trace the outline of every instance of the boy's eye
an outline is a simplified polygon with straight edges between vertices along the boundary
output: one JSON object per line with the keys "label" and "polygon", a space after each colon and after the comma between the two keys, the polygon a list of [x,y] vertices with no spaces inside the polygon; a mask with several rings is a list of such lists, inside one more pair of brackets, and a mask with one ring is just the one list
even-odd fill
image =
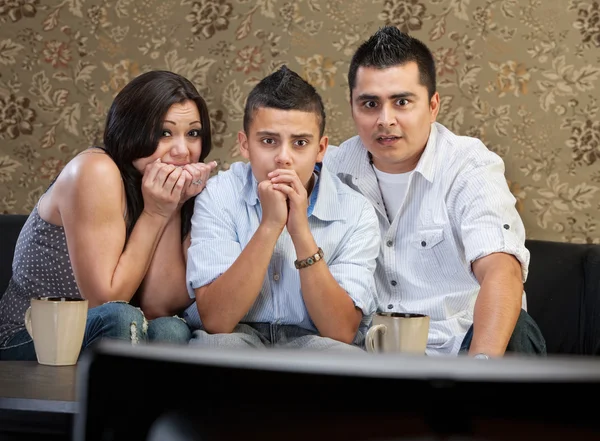
{"label": "boy's eye", "polygon": [[266,144],[271,145],[275,143],[275,140],[271,138],[266,138],[261,141]]}
{"label": "boy's eye", "polygon": [[297,145],[301,147],[306,146],[308,143],[308,141],[304,140],[298,140],[296,141],[296,145]]}
{"label": "boy's eye", "polygon": [[378,104],[374,101],[367,101],[363,103],[363,106],[367,108],[375,108],[377,105]]}
{"label": "boy's eye", "polygon": [[401,106],[405,106],[410,102],[406,99],[404,98],[397,100],[397,104]]}

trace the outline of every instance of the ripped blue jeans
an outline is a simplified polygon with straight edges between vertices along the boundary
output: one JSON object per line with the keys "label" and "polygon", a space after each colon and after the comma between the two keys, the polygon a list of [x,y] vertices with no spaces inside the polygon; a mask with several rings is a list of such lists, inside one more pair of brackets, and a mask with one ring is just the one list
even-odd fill
{"label": "ripped blue jeans", "polygon": [[[187,344],[191,337],[191,332],[185,321],[178,317],[163,317],[148,321],[139,309],[124,302],[110,302],[90,309],[88,313],[85,333],[81,353],[96,341],[104,338],[129,341],[133,344],[148,342],[157,342],[175,344]],[[23,329],[15,334],[0,345],[0,360],[37,360],[33,340],[27,331]]]}

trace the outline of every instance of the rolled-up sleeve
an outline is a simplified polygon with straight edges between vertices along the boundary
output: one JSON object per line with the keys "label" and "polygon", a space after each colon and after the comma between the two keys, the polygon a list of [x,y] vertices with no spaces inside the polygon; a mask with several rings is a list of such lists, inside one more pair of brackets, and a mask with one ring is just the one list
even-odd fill
{"label": "rolled-up sleeve", "polygon": [[523,283],[527,278],[530,254],[525,245],[525,229],[521,218],[516,208],[516,200],[510,191],[504,174],[505,170],[503,160],[491,152],[484,162],[460,177],[460,183],[455,188],[456,203],[454,213],[458,220],[462,237],[467,262],[471,263],[490,254],[500,252],[512,255],[517,258],[521,265]]}
{"label": "rolled-up sleeve", "polygon": [[196,198],[192,219],[191,242],[188,252],[186,276],[188,291],[191,298],[195,298],[195,290],[212,282],[227,270],[235,261],[241,253],[242,248],[237,238],[234,222],[236,206],[231,203],[239,199],[235,194],[235,190],[217,175],[209,181],[206,188]]}
{"label": "rolled-up sleeve", "polygon": [[349,233],[333,260],[328,262],[329,269],[332,275],[339,284],[348,294],[357,308],[360,308],[363,314],[363,323],[369,322],[372,315],[376,309],[376,290],[374,276],[380,244],[380,235],[377,217],[374,208],[365,199],[360,215],[353,229]]}

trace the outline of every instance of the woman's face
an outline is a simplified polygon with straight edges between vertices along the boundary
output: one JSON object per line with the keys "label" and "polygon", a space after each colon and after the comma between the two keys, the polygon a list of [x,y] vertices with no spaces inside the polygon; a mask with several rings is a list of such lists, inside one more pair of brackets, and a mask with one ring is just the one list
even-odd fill
{"label": "woman's face", "polygon": [[162,123],[162,133],[157,147],[154,153],[150,156],[133,160],[134,167],[143,174],[146,166],[160,158],[161,162],[177,166],[181,166],[191,163],[198,162],[202,151],[202,127],[198,107],[194,101],[189,100],[182,103],[177,103],[172,105],[167,112]]}

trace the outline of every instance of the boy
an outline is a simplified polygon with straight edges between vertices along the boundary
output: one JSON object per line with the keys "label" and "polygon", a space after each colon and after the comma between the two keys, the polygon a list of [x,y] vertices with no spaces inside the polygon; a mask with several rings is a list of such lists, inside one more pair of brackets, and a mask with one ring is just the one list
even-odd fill
{"label": "boy", "polygon": [[243,129],[238,135],[241,155],[250,161],[234,163],[229,170],[210,180],[206,188],[196,200],[192,222],[191,245],[188,252],[187,277],[189,295],[197,300],[186,312],[187,323],[195,330],[191,344],[224,347],[280,347],[319,350],[326,349],[357,350],[375,308],[374,273],[380,238],[375,210],[366,198],[343,184],[321,164],[329,139],[324,135],[325,115],[322,100],[314,88],[285,66],[261,81],[251,92],[246,102]]}

